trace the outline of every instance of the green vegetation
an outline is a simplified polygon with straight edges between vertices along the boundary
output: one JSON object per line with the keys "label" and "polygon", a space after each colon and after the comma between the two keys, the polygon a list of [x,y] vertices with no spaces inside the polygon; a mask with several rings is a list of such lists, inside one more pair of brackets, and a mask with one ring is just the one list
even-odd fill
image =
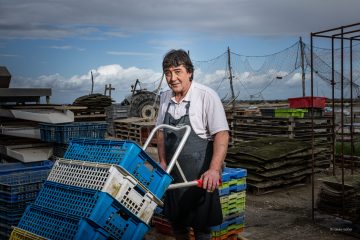
{"label": "green vegetation", "polygon": [[[343,151],[345,156],[346,155],[350,155],[351,153],[351,146],[349,142],[344,142]],[[355,144],[354,142],[354,155],[356,156],[360,156],[360,142],[356,142]],[[341,154],[341,142],[337,142],[336,145],[335,150],[336,148],[336,154]]]}

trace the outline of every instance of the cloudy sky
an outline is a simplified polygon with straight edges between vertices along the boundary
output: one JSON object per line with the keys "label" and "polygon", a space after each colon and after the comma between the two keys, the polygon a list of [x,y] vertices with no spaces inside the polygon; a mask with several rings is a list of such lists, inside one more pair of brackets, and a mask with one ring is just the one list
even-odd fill
{"label": "cloudy sky", "polygon": [[274,53],[291,46],[302,36],[305,43],[310,43],[310,33],[359,22],[360,0],[354,0],[222,0],[110,0],[0,0],[0,65],[6,66],[12,74],[11,87],[52,87],[53,94],[52,101],[56,103],[72,103],[75,98],[89,93],[91,89],[91,70],[95,80],[95,92],[103,92],[105,84],[111,84],[116,88],[112,98],[119,102],[129,93],[130,86],[137,79],[150,85],[156,85],[161,76],[161,63],[163,55],[171,48],[181,48],[190,51],[192,59],[198,61],[211,59],[223,53],[229,46],[232,52],[247,55],[264,55]]}

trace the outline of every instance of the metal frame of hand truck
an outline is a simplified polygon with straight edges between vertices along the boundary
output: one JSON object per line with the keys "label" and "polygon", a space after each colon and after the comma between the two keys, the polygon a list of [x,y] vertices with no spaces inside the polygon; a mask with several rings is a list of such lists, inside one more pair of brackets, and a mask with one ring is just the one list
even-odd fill
{"label": "metal frame of hand truck", "polygon": [[185,129],[185,132],[176,150],[167,167],[166,171],[169,175],[175,165],[179,171],[180,174],[184,182],[172,184],[167,188],[169,189],[173,189],[185,187],[195,186],[202,187],[202,180],[200,179],[198,180],[188,181],[185,176],[178,162],[177,163],[177,159],[181,152],[189,136],[191,131],[191,127],[189,125],[185,125],[180,127],[176,127],[164,124],[159,124],[161,125],[156,126],[150,133],[145,143],[142,148],[145,151],[156,132],[160,129],[167,129],[165,128],[175,131],[180,131]]}

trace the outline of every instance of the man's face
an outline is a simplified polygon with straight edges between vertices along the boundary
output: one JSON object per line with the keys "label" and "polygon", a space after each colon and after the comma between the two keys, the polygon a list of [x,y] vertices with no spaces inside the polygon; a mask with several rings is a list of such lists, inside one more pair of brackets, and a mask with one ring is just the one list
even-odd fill
{"label": "man's face", "polygon": [[165,75],[167,82],[169,86],[175,94],[181,94],[186,93],[189,88],[191,84],[190,78],[192,74],[193,73],[189,73],[183,65],[180,65],[176,67],[171,67],[165,70]]}

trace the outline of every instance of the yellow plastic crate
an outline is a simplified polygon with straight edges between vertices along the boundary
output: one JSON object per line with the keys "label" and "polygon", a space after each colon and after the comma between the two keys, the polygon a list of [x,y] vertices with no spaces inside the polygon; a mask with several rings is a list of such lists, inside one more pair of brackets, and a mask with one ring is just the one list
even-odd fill
{"label": "yellow plastic crate", "polygon": [[14,227],[14,228],[10,236],[9,240],[45,240],[47,239],[42,237],[27,231],[20,228]]}

